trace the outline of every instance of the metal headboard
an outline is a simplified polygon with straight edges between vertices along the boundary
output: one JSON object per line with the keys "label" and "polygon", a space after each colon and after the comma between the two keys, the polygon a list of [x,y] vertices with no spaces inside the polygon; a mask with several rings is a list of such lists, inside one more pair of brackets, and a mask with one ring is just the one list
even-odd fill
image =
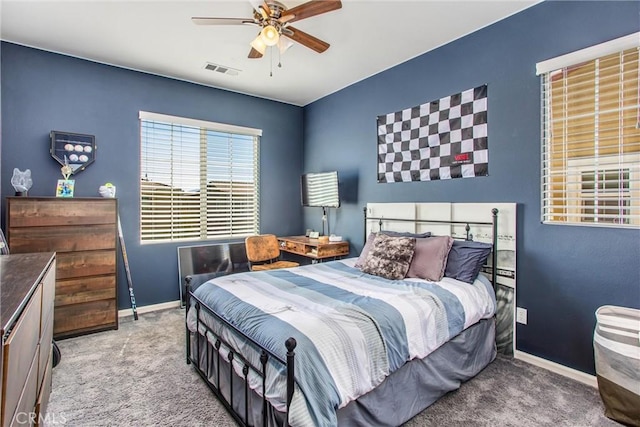
{"label": "metal headboard", "polygon": [[455,221],[433,220],[397,218],[375,217],[369,217],[367,214],[367,207],[363,207],[364,221],[364,242],[366,242],[367,236],[367,227],[368,221],[377,220],[378,222],[379,230],[382,230],[383,221],[396,222],[407,222],[425,224],[430,224],[465,225],[466,236],[465,240],[473,240],[470,231],[471,225],[488,225],[492,226],[492,244],[493,248],[491,256],[492,264],[492,268],[491,279],[494,291],[497,289],[497,254],[498,218],[498,209],[494,207],[491,211],[492,215],[492,222],[474,221]]}

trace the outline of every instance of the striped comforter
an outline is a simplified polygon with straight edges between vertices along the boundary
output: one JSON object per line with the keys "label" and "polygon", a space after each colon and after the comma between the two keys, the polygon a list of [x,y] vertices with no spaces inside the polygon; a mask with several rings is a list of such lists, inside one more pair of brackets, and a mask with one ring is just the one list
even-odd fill
{"label": "striped comforter", "polygon": [[[284,342],[289,337],[296,338],[296,388],[289,412],[289,423],[295,426],[336,426],[336,410],[373,389],[404,363],[415,358],[423,358],[467,327],[484,318],[492,317],[495,309],[495,298],[488,280],[481,276],[473,285],[446,278],[436,284],[416,279],[392,281],[363,273],[353,266],[355,258],[288,269],[236,274],[217,278],[199,287],[194,294],[216,312],[284,360],[286,352]],[[285,410],[286,373],[282,367],[274,365],[267,377],[267,397],[278,410]],[[240,352],[251,351],[250,345],[241,342],[222,329],[213,329],[236,343]],[[190,310],[188,320],[189,329],[195,331],[195,312]],[[260,393],[259,379],[250,377],[250,386]],[[258,353],[251,357],[257,362]]]}

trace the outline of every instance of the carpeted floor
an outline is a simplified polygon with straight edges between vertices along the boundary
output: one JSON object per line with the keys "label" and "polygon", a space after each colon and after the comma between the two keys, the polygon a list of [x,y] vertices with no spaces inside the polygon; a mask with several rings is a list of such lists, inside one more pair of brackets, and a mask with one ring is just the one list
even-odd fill
{"label": "carpeted floor", "polygon": [[[221,426],[235,426],[234,422],[189,365],[185,363],[183,310],[174,309],[140,315],[138,322],[129,317],[120,322],[120,330],[100,333],[59,341],[63,359],[53,372],[53,386],[45,425],[53,426]],[[476,377],[463,385],[459,390],[448,394],[407,423],[406,427],[437,426],[572,426],[619,426],[603,415],[603,406],[596,389],[517,360],[498,358]]]}

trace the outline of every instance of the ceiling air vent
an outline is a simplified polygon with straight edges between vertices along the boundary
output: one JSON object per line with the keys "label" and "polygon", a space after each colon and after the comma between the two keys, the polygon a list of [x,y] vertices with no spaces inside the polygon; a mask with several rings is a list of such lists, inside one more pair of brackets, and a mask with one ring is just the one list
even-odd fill
{"label": "ceiling air vent", "polygon": [[206,63],[205,67],[203,67],[207,70],[229,75],[233,76],[237,76],[238,75],[240,70],[235,69],[230,67],[220,65],[212,63]]}

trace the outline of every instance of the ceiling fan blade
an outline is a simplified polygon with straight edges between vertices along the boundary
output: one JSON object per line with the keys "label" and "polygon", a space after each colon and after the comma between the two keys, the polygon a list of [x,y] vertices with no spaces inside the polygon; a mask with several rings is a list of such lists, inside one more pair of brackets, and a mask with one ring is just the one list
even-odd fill
{"label": "ceiling fan blade", "polygon": [[263,1],[261,7],[266,13],[268,17],[271,17],[272,13],[272,12],[266,1]]}
{"label": "ceiling fan blade", "polygon": [[[313,0],[285,11],[280,19],[284,22],[293,22],[320,14],[339,9],[343,6],[340,0]],[[293,19],[288,17],[293,14]]]}
{"label": "ceiling fan blade", "polygon": [[192,22],[197,25],[232,25],[253,24],[257,24],[253,19],[245,18],[223,18],[201,17],[192,17]]}
{"label": "ceiling fan blade", "polygon": [[257,59],[262,57],[263,56],[260,52],[253,48],[252,47],[249,53],[248,58],[253,59]]}
{"label": "ceiling fan blade", "polygon": [[277,20],[282,24],[286,24],[288,22],[289,22],[295,18],[295,15],[292,15],[286,14],[282,16]]}
{"label": "ceiling fan blade", "polygon": [[285,29],[284,34],[289,38],[319,53],[326,51],[331,45],[313,36],[295,28],[289,26]]}

